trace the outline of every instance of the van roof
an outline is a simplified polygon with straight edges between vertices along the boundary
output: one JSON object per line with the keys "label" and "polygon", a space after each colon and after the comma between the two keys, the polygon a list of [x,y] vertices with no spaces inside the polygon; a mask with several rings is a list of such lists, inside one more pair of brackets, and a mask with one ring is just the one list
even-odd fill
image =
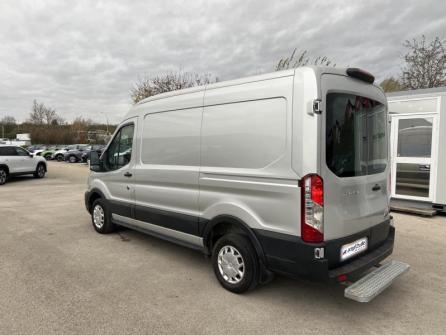
{"label": "van roof", "polygon": [[268,73],[245,77],[203,85],[164,93],[155,95],[144,99],[137,103],[136,105],[140,105],[152,101],[162,99],[174,96],[191,93],[199,92],[205,89],[211,89],[228,86],[238,85],[253,82],[283,77],[292,76],[294,75],[296,71],[303,71],[306,69],[311,69],[315,72],[324,73],[330,73],[342,75],[346,75],[346,68],[325,67],[315,66],[303,66],[305,67],[300,67],[286,70],[270,72]]}
{"label": "van roof", "polygon": [[144,99],[137,103],[136,105],[143,104],[152,101],[166,98],[179,95],[198,92],[202,91],[205,89],[211,89],[215,88],[242,84],[252,82],[265,80],[282,77],[293,76],[295,72],[295,69],[291,69],[289,70],[277,71],[264,74],[223,81],[184,89],[172,91],[155,95]]}
{"label": "van roof", "polygon": [[338,75],[347,76],[347,68],[343,67],[339,68],[332,67],[310,66],[306,66],[280,71],[276,71],[268,73],[225,81],[199,86],[164,93],[155,95],[142,100],[136,104],[129,110],[124,119],[127,119],[135,116],[139,114],[138,107],[147,103],[161,100],[167,98],[190,94],[212,89],[243,84],[277,78],[293,76],[298,72],[310,71],[314,72],[317,78],[324,73],[336,74]]}

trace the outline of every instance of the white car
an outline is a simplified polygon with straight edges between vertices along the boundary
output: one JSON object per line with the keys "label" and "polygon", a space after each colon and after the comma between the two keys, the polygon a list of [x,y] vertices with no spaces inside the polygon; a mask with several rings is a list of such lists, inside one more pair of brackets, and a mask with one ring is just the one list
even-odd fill
{"label": "white car", "polygon": [[13,176],[32,174],[36,178],[43,178],[47,171],[46,160],[42,157],[38,156],[34,156],[26,150],[20,147],[11,145],[0,145],[0,185],[5,184],[8,179]]}

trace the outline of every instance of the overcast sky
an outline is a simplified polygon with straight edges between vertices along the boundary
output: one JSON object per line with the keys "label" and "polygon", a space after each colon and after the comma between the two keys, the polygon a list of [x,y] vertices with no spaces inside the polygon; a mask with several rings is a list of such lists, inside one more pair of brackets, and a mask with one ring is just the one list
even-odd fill
{"label": "overcast sky", "polygon": [[338,64],[365,68],[381,79],[385,76],[399,74],[404,40],[424,34],[429,38],[436,36],[446,39],[446,0],[405,1],[401,0],[335,1],[306,1],[288,0],[250,1],[246,0],[214,1],[209,0],[167,1],[130,0],[125,1],[0,0],[0,117],[11,115],[21,122],[27,118],[34,98],[54,108],[68,121],[80,116],[105,123],[104,113],[109,116],[110,122],[117,123],[131,105],[129,90],[138,77],[149,77],[182,67],[184,71],[210,72],[223,80],[272,71],[278,59],[288,55],[296,46],[299,50],[308,49],[313,56],[326,55]]}

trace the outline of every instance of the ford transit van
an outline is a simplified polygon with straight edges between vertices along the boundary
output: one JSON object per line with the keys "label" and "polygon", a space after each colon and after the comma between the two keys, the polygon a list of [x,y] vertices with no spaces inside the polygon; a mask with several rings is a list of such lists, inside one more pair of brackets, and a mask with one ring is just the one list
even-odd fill
{"label": "ford transit van", "polygon": [[351,283],[360,279],[346,289],[345,296],[360,301],[369,301],[409,268],[407,264],[395,261],[379,265],[393,250],[395,231],[389,211],[389,181],[387,103],[384,93],[374,83],[374,76],[359,69],[303,67],[295,69],[175,91],[150,97],[133,106],[118,128],[100,158],[94,151],[91,155],[91,170],[85,200],[95,230],[102,234],[110,233],[118,226],[124,226],[198,250],[210,256],[215,275],[223,287],[239,294],[269,280],[274,273],[316,281]]}

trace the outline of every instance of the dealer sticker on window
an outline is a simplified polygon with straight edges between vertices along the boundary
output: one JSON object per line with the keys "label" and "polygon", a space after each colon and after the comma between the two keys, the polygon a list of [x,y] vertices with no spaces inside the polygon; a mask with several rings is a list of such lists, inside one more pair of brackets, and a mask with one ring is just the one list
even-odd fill
{"label": "dealer sticker on window", "polygon": [[362,238],[348,244],[346,244],[341,247],[340,256],[341,261],[344,261],[368,249],[368,240],[366,236],[366,238]]}

